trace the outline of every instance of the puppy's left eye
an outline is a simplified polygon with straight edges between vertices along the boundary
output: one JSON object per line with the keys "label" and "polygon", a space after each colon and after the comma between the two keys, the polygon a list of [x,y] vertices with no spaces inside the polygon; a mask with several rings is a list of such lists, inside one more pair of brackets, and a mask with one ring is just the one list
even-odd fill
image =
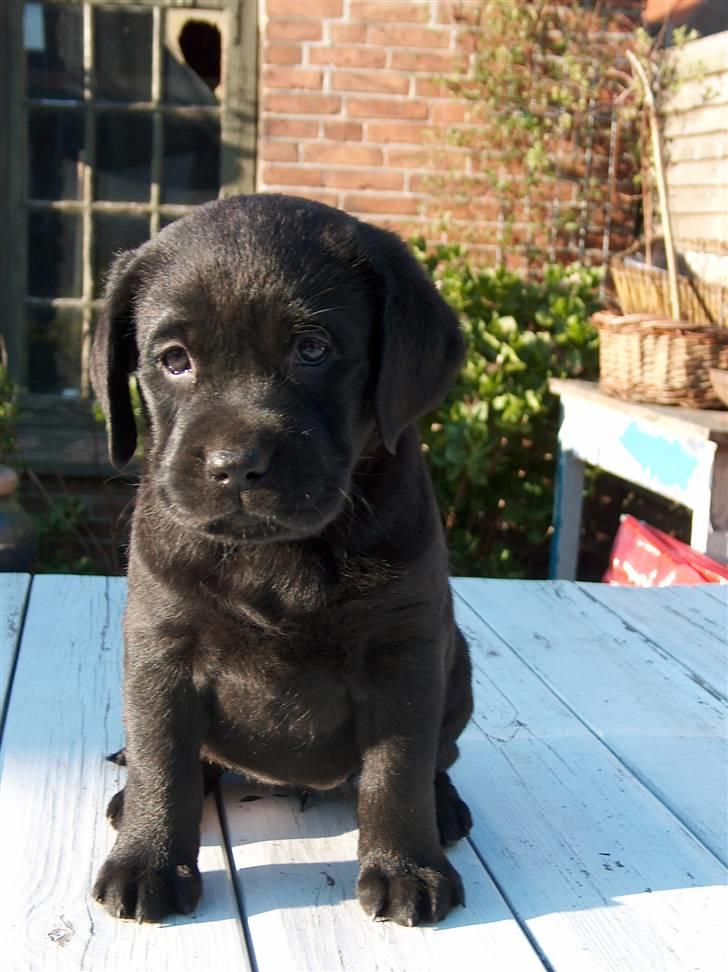
{"label": "puppy's left eye", "polygon": [[189,357],[186,352],[182,347],[176,346],[169,349],[162,354],[160,359],[163,366],[167,371],[173,375],[179,375],[191,371],[192,367]]}
{"label": "puppy's left eye", "polygon": [[320,338],[309,335],[303,335],[297,341],[295,347],[295,354],[297,362],[307,365],[317,365],[323,362],[329,354],[330,347],[325,341]]}

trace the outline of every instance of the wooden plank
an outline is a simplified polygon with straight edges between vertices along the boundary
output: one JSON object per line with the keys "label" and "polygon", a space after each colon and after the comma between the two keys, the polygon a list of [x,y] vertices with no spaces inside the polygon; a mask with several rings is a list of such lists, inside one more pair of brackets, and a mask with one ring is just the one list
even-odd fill
{"label": "wooden plank", "polygon": [[726,650],[727,633],[724,615],[718,603],[711,598],[708,602],[698,587],[672,587],[653,589],[648,596],[636,596],[633,589],[602,584],[580,584],[589,597],[594,598],[639,632],[645,639],[656,643],[676,661],[685,667],[691,678],[724,700],[728,700],[728,656]]}
{"label": "wooden plank", "polygon": [[517,654],[669,809],[724,863],[727,859],[728,809],[725,798],[728,781],[728,755],[726,751],[726,707],[667,653],[679,654],[682,644],[659,600],[651,598],[651,590],[632,590],[632,596],[645,598],[653,613],[652,638],[648,638],[600,604],[585,588],[573,584],[535,581],[518,583],[459,579],[455,586],[489,626],[511,645]]}
{"label": "wooden plank", "polygon": [[[706,185],[704,186],[680,186],[670,189],[669,196],[671,205],[675,206],[677,212],[684,213],[709,213],[713,212],[722,214],[724,219],[728,210],[728,186],[718,186]],[[728,122],[728,110],[726,113]]]}
{"label": "wooden plank", "polygon": [[683,47],[671,49],[667,54],[674,59],[680,76],[689,77],[693,75],[696,69],[707,75],[719,72],[725,72],[728,67],[728,57],[726,53],[726,31],[721,31],[714,34],[701,37],[687,43]]}
{"label": "wooden plank", "polygon": [[[473,653],[476,712],[462,739],[461,756],[452,776],[474,813],[473,841],[516,914],[525,922],[553,969],[563,972],[712,969],[728,947],[724,917],[726,906],[725,869],[517,657],[512,648],[458,597],[456,613]],[[520,616],[528,616],[534,605],[526,598],[518,600],[525,583],[503,582],[498,592],[514,591]],[[564,612],[559,640],[551,651],[559,655],[571,633],[571,618]],[[459,578],[454,585],[482,607],[478,581],[465,586]],[[578,666],[582,674],[588,670],[586,661]]]}
{"label": "wooden plank", "polygon": [[0,715],[4,710],[24,614],[24,610],[31,579],[29,574],[13,573],[0,573]]}
{"label": "wooden plank", "polygon": [[0,831],[5,837],[0,912],[3,917],[3,968],[18,970],[140,969],[145,970],[250,969],[215,806],[206,807],[200,861],[204,884],[202,904],[193,916],[170,918],[162,927],[115,920],[89,897],[94,877],[114,839],[103,813],[106,803],[119,784],[120,770],[104,759],[122,743],[120,704],[120,617],[125,591],[123,579],[45,576],[34,579],[1,750]]}
{"label": "wooden plank", "polygon": [[680,187],[704,186],[708,185],[717,187],[719,191],[725,191],[728,186],[728,157],[719,159],[697,160],[684,160],[669,166],[668,171],[668,180],[671,191],[674,192]]}
{"label": "wooden plank", "polygon": [[720,241],[728,243],[728,225],[723,213],[715,211],[710,213],[683,213],[675,214],[673,222],[675,226],[676,238],[680,240],[688,240],[703,239],[711,241]]}
{"label": "wooden plank", "polygon": [[665,138],[669,141],[682,136],[700,133],[704,134],[725,131],[728,112],[728,107],[721,105],[713,105],[709,103],[701,107],[697,107],[685,112],[669,116],[665,119],[664,128]]}
{"label": "wooden plank", "polygon": [[671,141],[669,147],[669,164],[675,164],[680,161],[718,159],[725,158],[728,154],[728,132],[705,134],[700,133],[684,135]]}
{"label": "wooden plank", "polygon": [[[562,424],[559,435],[558,457],[552,516],[553,528],[549,574],[551,578],[572,579],[576,578],[580,540],[580,529],[582,517],[585,465],[571,449],[571,444],[564,439],[561,431],[564,427],[562,418]],[[562,405],[562,416],[565,409]]]}
{"label": "wooden plank", "polygon": [[[709,488],[716,445],[699,435],[693,435],[690,426],[667,428],[644,413],[631,416],[621,409],[612,407],[611,401],[593,401],[583,398],[577,404],[567,395],[563,395],[563,417],[559,431],[559,448],[564,453],[572,452],[577,458],[681,503],[692,509],[703,503]],[[593,434],[595,427],[601,431],[598,437]]]}
{"label": "wooden plank", "polygon": [[724,60],[723,70],[702,76],[698,74],[680,84],[672,98],[671,97],[665,113],[668,117],[673,114],[707,106],[728,106],[728,71]]}
{"label": "wooden plank", "polygon": [[249,929],[249,936],[259,972],[299,972],[323,970],[415,972],[436,972],[453,963],[462,969],[488,968],[516,972],[544,969],[468,842],[462,842],[448,853],[464,879],[468,907],[455,909],[438,927],[403,928],[391,923],[367,920],[356,899],[357,861],[357,834],[353,800],[337,794],[322,794],[301,814],[297,799],[269,794],[256,802],[240,802],[245,795],[262,792],[244,784],[223,788],[227,824]]}
{"label": "wooden plank", "polygon": [[[728,609],[728,585],[724,584],[707,584],[698,586],[698,590],[715,599],[722,605],[724,609]],[[722,619],[725,621],[725,614]],[[724,631],[727,629],[724,626]]]}
{"label": "wooden plank", "polygon": [[572,379],[559,379],[551,378],[549,382],[549,390],[565,399],[574,399],[604,405],[614,412],[618,412],[653,423],[661,430],[670,431],[675,434],[699,438],[704,438],[728,443],[728,413],[716,411],[647,404],[618,399],[602,391],[597,382]]}

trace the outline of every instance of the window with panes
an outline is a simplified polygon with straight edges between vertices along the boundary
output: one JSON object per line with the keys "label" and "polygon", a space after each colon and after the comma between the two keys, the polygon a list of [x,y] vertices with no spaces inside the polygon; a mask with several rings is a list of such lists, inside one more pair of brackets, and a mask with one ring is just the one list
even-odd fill
{"label": "window with panes", "polygon": [[8,23],[23,47],[15,53],[15,96],[21,104],[4,106],[10,128],[14,123],[20,137],[5,162],[16,193],[8,196],[9,224],[22,228],[23,240],[5,239],[11,298],[3,319],[13,374],[27,392],[75,400],[90,395],[88,367],[91,337],[100,306],[105,272],[115,252],[136,246],[198,204],[231,193],[254,189],[255,0],[200,0],[186,4],[174,1],[48,0],[37,2],[9,0],[4,17],[20,16],[22,23]]}

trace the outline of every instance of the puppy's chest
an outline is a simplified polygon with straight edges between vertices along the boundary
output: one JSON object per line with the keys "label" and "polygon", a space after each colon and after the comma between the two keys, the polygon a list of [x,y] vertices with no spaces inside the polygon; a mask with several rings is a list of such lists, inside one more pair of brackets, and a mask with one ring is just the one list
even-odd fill
{"label": "puppy's chest", "polygon": [[242,628],[223,645],[210,645],[202,652],[205,659],[205,678],[215,702],[216,719],[233,729],[244,730],[254,736],[275,737],[294,745],[303,744],[334,735],[352,722],[351,682],[357,678],[358,661],[350,646],[344,646],[323,626],[306,625],[282,634]]}

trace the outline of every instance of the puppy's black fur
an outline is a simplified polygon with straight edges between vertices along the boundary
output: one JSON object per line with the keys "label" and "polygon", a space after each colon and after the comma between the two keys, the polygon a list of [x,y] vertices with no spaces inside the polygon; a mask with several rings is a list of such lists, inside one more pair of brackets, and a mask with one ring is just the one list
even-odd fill
{"label": "puppy's black fur", "polygon": [[467,834],[471,817],[445,772],[457,756],[456,740],[471,714],[470,668],[466,643],[454,623],[443,534],[413,422],[443,398],[460,364],[464,348],[456,319],[398,238],[317,203],[273,195],[231,198],[204,206],[113,264],[92,357],[93,386],[107,416],[111,455],[121,465],[134,454],[136,434],[127,381],[136,372],[147,423],[146,458],[133,523],[125,629],[125,703],[127,786],[109,808],[119,836],[95,883],[94,895],[115,915],[157,921],[170,911],[193,911],[202,890],[197,862],[204,778],[218,767],[230,767],[256,779],[312,790],[332,788],[359,772],[359,901],[370,915],[406,924],[441,920],[463,897],[462,883],[440,846]]}

